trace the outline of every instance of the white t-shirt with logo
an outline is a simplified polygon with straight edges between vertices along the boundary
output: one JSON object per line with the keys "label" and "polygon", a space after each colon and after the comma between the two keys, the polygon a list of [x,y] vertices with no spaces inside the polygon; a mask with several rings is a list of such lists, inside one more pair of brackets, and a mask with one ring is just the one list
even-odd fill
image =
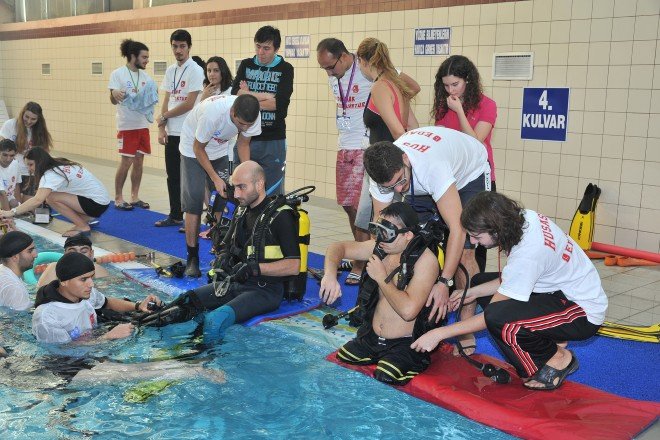
{"label": "white t-shirt with logo", "polygon": [[[486,150],[480,141],[462,132],[442,127],[431,126],[418,128],[407,132],[394,142],[408,157],[411,164],[414,189],[414,195],[431,195],[436,203],[453,183],[459,190],[483,174],[490,172]],[[384,203],[390,203],[393,199],[393,193],[381,194],[376,183],[371,178],[370,187],[370,192],[373,198]]]}
{"label": "white t-shirt with logo", "polygon": [[34,312],[32,322],[32,331],[38,342],[49,343],[67,343],[76,340],[97,326],[97,317],[95,309],[102,307],[107,299],[97,289],[93,288],[89,299],[84,299],[77,303],[67,303],[55,301],[40,305]]}
{"label": "white t-shirt with logo", "polygon": [[502,272],[502,283],[498,291],[509,298],[521,301],[528,301],[531,293],[548,293],[561,290],[568,299],[578,304],[585,311],[588,321],[596,325],[603,324],[608,304],[608,299],[602,287],[601,279],[594,265],[574,240],[553,222],[546,217],[531,210],[525,210],[524,216],[526,223],[521,241],[513,247],[507,259],[507,263]]}
{"label": "white t-shirt with logo", "polygon": [[[230,110],[237,97],[232,95],[216,95],[205,99],[190,112],[186,118],[182,128],[179,149],[182,155],[195,158],[193,146],[195,138],[202,143],[208,142],[205,150],[211,161],[228,155],[229,142],[238,135],[238,127],[231,121]],[[261,119],[259,115],[255,121],[243,135],[247,137],[252,137],[261,134]]]}
{"label": "white t-shirt with logo", "polygon": [[[30,174],[26,164],[24,162],[24,154],[32,148],[32,128],[27,128],[27,139],[28,145],[26,145],[23,153],[16,153],[15,160],[18,164],[20,174],[26,176]],[[0,137],[16,142],[17,136],[17,122],[15,118],[13,118],[6,121],[0,129]]]}
{"label": "white t-shirt with logo", "polygon": [[[332,76],[328,77],[329,84],[336,101],[336,107],[337,127],[339,132],[338,145],[339,149],[356,150],[361,149],[366,147],[364,140],[366,129],[363,118],[363,113],[367,103],[371,89],[373,83],[368,80],[363,76],[357,63],[357,57],[354,57],[354,62],[339,80]],[[346,102],[345,109],[343,105],[339,89],[339,84],[341,84],[343,97]],[[345,126],[342,119],[344,115],[348,118],[348,122]],[[353,73],[353,79],[351,84],[351,76]]]}
{"label": "white t-shirt with logo", "polygon": [[32,305],[25,283],[10,269],[0,264],[0,306],[9,308],[20,311],[28,309]]}
{"label": "white t-shirt with logo", "polygon": [[[202,68],[190,57],[181,67],[177,63],[170,65],[167,69],[160,89],[170,93],[168,105],[168,110],[173,109],[186,100],[189,93],[203,90],[204,73]],[[188,113],[183,114],[172,118],[167,119],[167,134],[173,136],[180,136],[183,123]]]}
{"label": "white t-shirt with logo", "polygon": [[[136,93],[144,87],[151,79],[145,70],[140,69],[136,72],[132,72],[126,65],[114,70],[111,74],[109,82],[108,89],[124,91],[131,90]],[[118,131],[142,129],[150,127],[145,115],[118,103],[116,106],[117,110],[116,118]]]}
{"label": "white t-shirt with logo", "polygon": [[107,191],[101,182],[87,170],[77,165],[67,165],[56,167],[45,172],[41,178],[39,184],[39,188],[48,188],[55,192],[60,192],[67,193],[88,198],[101,205],[108,205],[110,202],[110,197]]}
{"label": "white t-shirt with logo", "polygon": [[15,191],[16,185],[21,183],[22,179],[19,168],[19,164],[15,159],[5,168],[0,165],[0,191],[4,191],[9,200],[15,200]]}

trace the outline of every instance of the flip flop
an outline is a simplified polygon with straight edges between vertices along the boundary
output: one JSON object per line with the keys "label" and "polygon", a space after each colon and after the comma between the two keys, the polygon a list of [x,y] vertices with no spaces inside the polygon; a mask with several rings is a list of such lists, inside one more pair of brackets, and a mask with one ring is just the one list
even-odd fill
{"label": "flip flop", "polygon": [[[529,389],[545,391],[557,389],[562,385],[567,376],[577,371],[579,367],[579,363],[573,352],[568,350],[571,354],[572,357],[570,362],[567,367],[561,370],[556,369],[546,364],[533,375],[523,385]],[[533,380],[541,384],[541,387],[528,386],[527,383],[532,380]]]}
{"label": "flip flop", "polygon": [[137,200],[137,201],[131,203],[132,206],[144,209],[150,209],[150,204],[141,200]]}
{"label": "flip flop", "polygon": [[165,218],[154,223],[154,226],[159,227],[179,226],[183,224],[183,220],[175,220],[168,216],[168,217]]}
{"label": "flip flop", "polygon": [[353,265],[352,261],[344,259],[342,259],[338,268],[338,271],[348,271],[352,270],[353,266]]}
{"label": "flip flop", "polygon": [[115,208],[119,210],[126,211],[130,211],[134,209],[133,207],[134,206],[129,203],[124,201],[118,204],[115,204]]}
{"label": "flip flop", "polygon": [[355,272],[350,272],[344,282],[345,285],[350,286],[354,286],[359,285],[361,277],[361,274],[353,273]]}

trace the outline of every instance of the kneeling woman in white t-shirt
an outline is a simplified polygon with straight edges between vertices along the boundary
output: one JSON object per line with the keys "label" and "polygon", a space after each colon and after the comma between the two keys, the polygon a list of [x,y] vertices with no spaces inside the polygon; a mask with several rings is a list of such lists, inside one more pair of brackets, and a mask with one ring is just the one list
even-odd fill
{"label": "kneeling woman in white t-shirt", "polygon": [[0,211],[0,217],[5,218],[23,214],[33,210],[45,202],[73,223],[75,227],[63,233],[64,237],[74,236],[80,233],[89,233],[90,229],[88,222],[93,218],[101,216],[109,206],[110,200],[109,194],[101,182],[79,164],[63,158],[54,158],[46,151],[39,147],[35,147],[26,153],[25,158],[26,165],[39,183],[35,196],[26,202],[10,211]]}

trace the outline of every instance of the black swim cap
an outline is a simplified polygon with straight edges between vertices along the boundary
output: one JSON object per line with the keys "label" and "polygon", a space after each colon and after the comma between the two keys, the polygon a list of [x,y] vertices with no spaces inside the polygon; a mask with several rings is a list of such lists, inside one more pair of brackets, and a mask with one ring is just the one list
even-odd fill
{"label": "black swim cap", "polygon": [[93,271],[95,270],[95,265],[89,258],[82,254],[76,252],[72,252],[64,255],[59,259],[56,265],[56,275],[59,281],[66,281]]}
{"label": "black swim cap", "polygon": [[18,254],[28,248],[33,242],[32,236],[20,231],[11,231],[0,238],[0,258],[9,258]]}
{"label": "black swim cap", "polygon": [[64,244],[64,249],[74,246],[87,246],[92,247],[92,242],[90,238],[84,234],[81,233],[74,236],[67,238]]}

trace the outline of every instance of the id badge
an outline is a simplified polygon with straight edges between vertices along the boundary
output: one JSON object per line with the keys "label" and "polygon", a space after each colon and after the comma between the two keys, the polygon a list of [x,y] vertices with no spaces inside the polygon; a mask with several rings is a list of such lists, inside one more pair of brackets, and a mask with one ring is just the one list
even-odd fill
{"label": "id badge", "polygon": [[336,118],[337,127],[339,131],[345,131],[350,130],[351,126],[350,125],[350,117],[341,115],[337,115]]}

